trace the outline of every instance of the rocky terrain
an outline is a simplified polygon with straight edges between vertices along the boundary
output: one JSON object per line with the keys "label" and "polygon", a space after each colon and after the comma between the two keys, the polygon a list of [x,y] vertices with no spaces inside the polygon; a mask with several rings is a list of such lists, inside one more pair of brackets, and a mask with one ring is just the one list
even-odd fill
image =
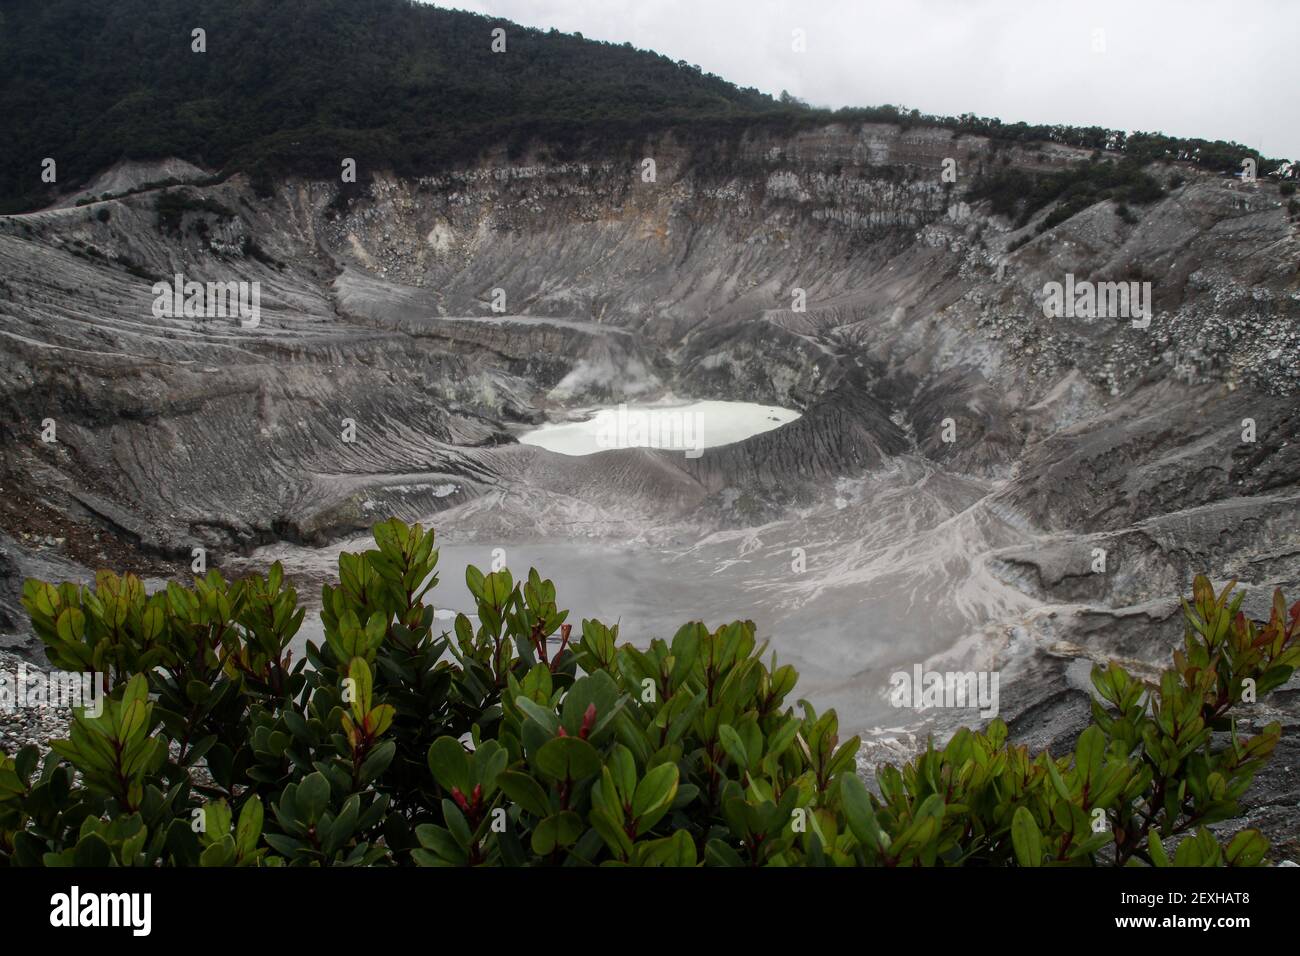
{"label": "rocky terrain", "polygon": [[[648,147],[656,178],[645,182],[640,155],[572,165],[525,155],[415,180],[367,170],[368,186],[287,179],[263,196],[241,175],[203,186],[149,186],[168,177],[210,183],[210,172],[178,163],[121,165],[55,208],[0,218],[0,634],[0,645],[39,660],[16,597],[24,575],[83,579],[102,565],[162,578],[187,574],[193,547],[233,573],[277,558],[306,581],[328,574],[335,550],[383,514],[432,523],[446,542],[443,579],[460,577],[454,557],[568,541],[551,573],[577,616],[627,613],[628,634],[641,639],[694,615],[746,614],[807,680],[806,697],[838,707],[844,731],[868,737],[864,767],[977,716],[896,711],[884,700],[890,671],[911,665],[1001,672],[1001,715],[1034,746],[1067,747],[1086,721],[1090,663],[1117,656],[1154,675],[1182,635],[1177,599],[1197,572],[1240,581],[1260,609],[1275,587],[1300,598],[1300,226],[1273,182],[1243,183],[1176,164],[1151,169],[1170,189],[1127,221],[1108,200],[1038,233],[1049,206],[1020,229],[965,194],[981,169],[1059,170],[1088,154],[1060,146],[1010,147],[940,129],[867,125],[742,138],[705,155],[665,137]],[[669,395],[776,403],[802,412],[796,422],[695,458],[638,448],[572,459],[515,441],[521,430],[577,407]],[[1274,839],[1277,859],[1300,854],[1300,702],[1296,680],[1260,706],[1259,722],[1282,720],[1289,737],[1252,794],[1250,818]],[[1124,319],[1045,318],[1043,287],[1069,274],[1081,281],[1151,281],[1155,313],[1144,329]],[[261,322],[154,316],[155,281],[260,282]],[[618,593],[591,576],[618,564],[603,547],[645,559]],[[946,158],[957,161],[957,183],[941,180]]]}

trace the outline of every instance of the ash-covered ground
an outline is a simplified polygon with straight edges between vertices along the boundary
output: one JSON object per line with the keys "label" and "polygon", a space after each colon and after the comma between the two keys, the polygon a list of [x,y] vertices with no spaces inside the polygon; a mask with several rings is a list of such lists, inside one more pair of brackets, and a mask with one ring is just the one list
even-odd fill
{"label": "ash-covered ground", "polygon": [[[190,200],[177,225],[157,213],[156,169],[120,166],[87,193],[111,198],[0,219],[0,646],[33,661],[42,658],[16,599],[23,576],[88,581],[98,566],[184,579],[195,546],[230,574],[282,560],[308,600],[372,522],[389,514],[433,525],[442,543],[439,608],[465,609],[464,564],[491,567],[497,548],[517,574],[534,564],[554,580],[571,615],[619,622],[627,638],[669,637],[683,621],[751,618],[777,655],[799,667],[803,696],[840,712],[842,734],[864,734],[864,770],[982,717],[974,709],[918,712],[890,704],[890,674],[913,667],[998,674],[1000,716],[1032,746],[1069,747],[1087,719],[1089,667],[1114,657],[1153,677],[1182,638],[1178,601],[1197,573],[1240,582],[1261,615],[1274,588],[1300,599],[1300,226],[1271,182],[1244,184],[1175,164],[1153,169],[1176,186],[1126,219],[1106,200],[1038,234],[1049,207],[1020,229],[940,181],[941,160],[955,154],[964,176],[993,159],[990,143],[944,130],[866,125],[743,140],[731,162],[703,165],[669,139],[654,145],[659,181],[645,184],[624,163],[565,164],[524,157],[419,180],[380,176],[348,204],[332,183],[288,179],[262,198],[239,175],[216,185],[170,188]],[[520,432],[595,407],[667,397],[774,405],[800,413],[795,421],[694,457],[663,449],[623,448],[575,458],[517,442]],[[1284,744],[1251,793],[1249,817],[1273,839],[1277,859],[1297,856],[1299,684],[1292,680],[1247,719],[1284,722]],[[154,315],[155,282],[258,281],[260,323]],[[1151,282],[1151,319],[1048,317],[1043,288],[1065,280]],[[1003,148],[996,161],[1027,170],[1061,169],[1082,150]],[[207,173],[172,162],[166,174],[197,181]]]}

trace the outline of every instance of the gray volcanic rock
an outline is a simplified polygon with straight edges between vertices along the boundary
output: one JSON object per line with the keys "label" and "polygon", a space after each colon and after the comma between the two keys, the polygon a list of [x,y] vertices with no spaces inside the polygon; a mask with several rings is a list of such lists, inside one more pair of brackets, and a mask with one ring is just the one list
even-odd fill
{"label": "gray volcanic rock", "polygon": [[138,161],[128,160],[119,163],[97,176],[82,189],[65,196],[56,204],[56,208],[65,208],[116,197],[166,182],[187,183],[198,183],[212,178],[212,174],[184,160],[170,158],[165,160]]}
{"label": "gray volcanic rock", "polygon": [[[658,178],[649,184],[627,157],[585,164],[496,157],[418,181],[377,171],[351,200],[332,182],[285,180],[262,199],[240,175],[215,184],[196,169],[116,167],[90,187],[118,198],[0,218],[0,531],[0,630],[24,641],[15,590],[24,574],[77,578],[105,564],[167,578],[186,570],[192,546],[211,548],[214,566],[256,566],[268,544],[293,567],[319,574],[329,545],[389,514],[433,523],[460,542],[611,541],[663,557],[661,594],[628,598],[643,614],[750,613],[806,675],[809,697],[838,707],[845,730],[869,732],[870,754],[902,755],[970,714],[926,722],[892,721],[880,695],[890,668],[939,659],[1000,669],[1013,733],[1036,746],[1066,747],[1086,719],[1088,663],[1118,655],[1154,676],[1182,637],[1176,600],[1197,572],[1247,587],[1253,607],[1278,588],[1300,597],[1300,228],[1273,183],[1242,184],[1174,163],[1184,182],[1125,221],[1104,201],[1038,233],[1051,208],[1019,228],[965,196],[976,173],[997,163],[1024,170],[1058,170],[1088,154],[1051,144],[1002,148],[946,130],[867,124],[747,137],[698,155],[669,137],[647,144]],[[672,397],[747,400],[797,409],[798,420],[694,459],[659,449],[613,449],[579,459],[515,443],[524,427],[589,412],[592,406]],[[1044,286],[1075,281],[1152,283],[1152,319],[1048,317]],[[261,322],[155,314],[155,282],[258,282]],[[1273,820],[1300,789],[1278,773],[1261,779],[1254,813]],[[1290,689],[1268,704],[1292,727],[1297,699]],[[59,565],[44,564],[47,537],[64,538]],[[944,159],[957,160],[959,184],[940,181]]]}

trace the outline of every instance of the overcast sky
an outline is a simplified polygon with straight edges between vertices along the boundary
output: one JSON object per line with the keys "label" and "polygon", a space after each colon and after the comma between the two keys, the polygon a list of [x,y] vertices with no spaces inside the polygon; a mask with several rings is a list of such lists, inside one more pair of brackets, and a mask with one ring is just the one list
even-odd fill
{"label": "overcast sky", "polygon": [[[525,25],[581,33],[588,38],[624,42],[690,62],[733,82],[776,95],[784,89],[814,105],[828,106],[897,104],[947,116],[970,112],[1011,121],[1092,125],[1239,141],[1273,157],[1300,157],[1300,0],[999,0],[450,0],[436,5],[500,16]],[[805,31],[807,53],[792,51],[794,30]]]}

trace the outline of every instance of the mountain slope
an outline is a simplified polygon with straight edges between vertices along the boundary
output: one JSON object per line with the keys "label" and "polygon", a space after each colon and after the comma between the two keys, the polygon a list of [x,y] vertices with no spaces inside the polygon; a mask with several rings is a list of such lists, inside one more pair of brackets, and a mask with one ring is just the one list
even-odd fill
{"label": "mountain slope", "polygon": [[[1216,171],[1236,171],[1249,156],[1263,176],[1280,164],[1240,144],[1089,127],[1030,125],[974,116],[941,117],[885,106],[826,111],[781,101],[658,54],[404,0],[200,0],[161,4],[147,0],[7,0],[0,12],[0,114],[8,120],[0,145],[0,213],[39,209],[118,161],[179,158],[220,174],[249,170],[263,193],[277,174],[338,178],[343,158],[356,159],[362,183],[380,169],[407,175],[438,173],[476,162],[492,150],[516,159],[531,147],[544,144],[552,158],[608,158],[616,152],[640,159],[642,142],[667,130],[700,148],[699,161],[708,163],[717,144],[759,129],[785,134],[830,123],[896,122],[904,128],[936,126],[1005,143],[1051,143],[1122,154],[1140,163],[1179,157]],[[57,183],[41,179],[45,159],[57,162]],[[205,52],[194,52],[193,31],[204,30]],[[495,30],[504,31],[505,52],[493,52]]]}
{"label": "mountain slope", "polygon": [[[656,54],[400,0],[213,0],[161,4],[143,0],[9,0],[0,15],[0,114],[12,119],[0,144],[0,197],[16,210],[21,198],[41,195],[40,164],[44,156],[56,158],[61,182],[79,182],[121,159],[180,157],[217,170],[231,164],[337,177],[342,157],[355,157],[364,169],[380,165],[407,172],[474,157],[480,150],[536,137],[574,148],[590,138],[631,139],[662,123],[747,118],[783,109],[770,98]],[[206,53],[193,52],[191,34],[196,27],[206,31]],[[495,28],[506,30],[506,52],[491,50]]]}

